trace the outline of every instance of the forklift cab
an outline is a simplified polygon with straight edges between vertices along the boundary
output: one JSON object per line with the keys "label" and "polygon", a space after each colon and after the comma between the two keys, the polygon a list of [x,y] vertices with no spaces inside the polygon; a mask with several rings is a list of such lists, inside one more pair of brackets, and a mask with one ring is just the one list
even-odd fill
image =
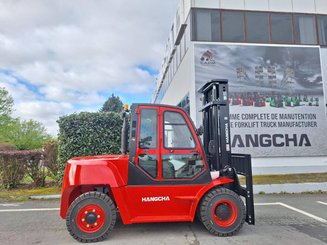
{"label": "forklift cab", "polygon": [[211,180],[208,166],[206,164],[204,151],[200,140],[195,130],[193,123],[185,111],[181,108],[163,105],[143,104],[133,104],[131,108],[131,137],[129,141],[129,172],[128,185],[161,184],[167,183],[184,184],[191,181],[197,183],[207,183]]}

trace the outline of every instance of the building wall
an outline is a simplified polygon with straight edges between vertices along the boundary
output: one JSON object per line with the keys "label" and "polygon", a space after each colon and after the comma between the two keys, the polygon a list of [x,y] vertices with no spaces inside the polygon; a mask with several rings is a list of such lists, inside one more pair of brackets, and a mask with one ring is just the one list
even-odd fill
{"label": "building wall", "polygon": [[217,8],[221,9],[242,10],[266,11],[279,12],[291,12],[308,13],[323,14],[327,14],[327,0],[180,0],[179,6],[178,8],[176,17],[181,19],[177,20],[179,21],[174,20],[174,23],[181,23],[175,27],[176,34],[180,28],[180,24],[185,23],[186,20],[191,8],[193,7],[204,8]]}
{"label": "building wall", "polygon": [[213,8],[229,9],[246,10],[270,11],[283,12],[297,12],[316,13],[323,14],[327,13],[327,1],[323,0],[214,0],[184,0],[180,1],[188,4],[184,4],[185,10],[183,11],[187,12],[187,7]]}
{"label": "building wall", "polygon": [[[297,111],[299,113],[317,113],[317,121],[318,127],[311,130],[306,128],[298,129],[288,128],[266,129],[264,128],[239,130],[237,134],[248,134],[255,133],[259,134],[273,132],[279,133],[283,132],[292,135],[293,133],[300,134],[307,134],[311,141],[312,145],[306,150],[304,146],[297,145],[297,147],[290,144],[287,148],[280,148],[276,147],[264,148],[260,147],[254,148],[250,147],[244,148],[234,148],[233,152],[240,153],[248,153],[252,154],[253,160],[253,169],[255,174],[297,173],[320,172],[327,172],[327,166],[326,147],[324,137],[326,130],[326,109],[325,105],[327,97],[325,93],[325,100],[320,100],[320,107],[308,107],[303,101],[302,106],[290,108],[286,107],[279,109],[270,107],[269,104],[262,108],[235,106],[231,106],[231,113],[243,113],[249,110],[252,113],[272,112],[285,113],[293,113]],[[236,60],[242,63],[241,57],[246,49],[250,57],[253,49],[267,47],[279,49],[279,53],[287,47],[294,48],[299,52],[300,46],[288,45],[289,46],[279,45],[271,45],[241,44],[219,43],[195,42],[196,48],[194,49],[195,59],[195,81],[197,88],[202,84],[220,74],[222,78],[231,79],[230,89],[232,90],[233,84],[235,90],[236,79],[231,77],[231,70],[235,69],[233,62]],[[319,52],[309,57],[314,58],[317,69],[326,72],[327,70],[327,50],[322,48],[319,56]],[[209,63],[208,64],[200,62],[201,53],[209,49],[213,54],[213,64]],[[243,47],[236,56],[228,55],[228,59],[224,62],[223,57],[227,56],[224,50],[229,50],[231,44],[234,48],[232,50],[236,51],[236,46]],[[196,112],[201,107],[200,94],[198,94],[198,99],[190,101],[198,106]],[[201,123],[202,119],[201,113],[197,112],[195,120],[198,127]],[[303,46],[302,51],[304,53],[304,49],[317,51],[317,47],[309,46]],[[298,65],[302,62],[307,62],[305,56],[296,56],[300,59]],[[249,63],[251,59],[245,55],[244,57]],[[253,74],[248,73],[249,77],[253,79]],[[323,85],[325,86],[324,90],[326,91],[326,81]],[[322,74],[324,78],[327,74]],[[226,66],[227,70],[222,67]]]}
{"label": "building wall", "polygon": [[[322,76],[323,78],[327,78],[327,48],[320,48],[320,56],[321,62]],[[325,82],[323,83],[324,87],[324,91],[325,101],[326,107],[325,105],[326,113],[326,118],[327,116],[327,82]]]}
{"label": "building wall", "polygon": [[[195,88],[194,51],[194,45],[190,45],[188,51],[184,57],[162,101],[163,104],[177,105],[184,96],[189,93],[190,97],[191,115],[197,127],[201,126],[202,120],[201,113],[198,112],[201,106],[200,95]],[[325,156],[298,157],[294,156],[288,157],[272,157],[270,156],[266,157],[252,157],[253,173],[258,175],[263,174],[277,174],[302,173],[327,172],[327,157]],[[327,65],[327,49],[321,49],[320,56],[321,54],[321,62],[323,77],[326,77]],[[327,84],[324,82],[324,90],[327,91]],[[326,92],[325,95],[325,104],[327,100]]]}
{"label": "building wall", "polygon": [[[182,0],[174,22],[175,37],[178,34],[180,26],[175,25],[178,23],[182,24],[187,21],[191,7],[204,8],[212,8],[242,10],[267,11],[276,12],[291,12],[321,14],[327,14],[327,0],[214,0]],[[189,93],[190,99],[190,113],[197,126],[201,125],[202,119],[198,110],[201,105],[200,96],[197,92],[195,86],[194,53],[194,42],[190,44],[188,50],[175,73],[163,98],[159,103],[177,105],[186,94]],[[327,156],[322,156],[298,157],[294,156],[286,157],[253,157],[253,170],[254,174],[303,173],[327,172]],[[320,48],[320,56],[322,75],[323,79],[327,77],[327,48]],[[320,103],[327,103],[327,82],[324,82],[324,93],[325,101]],[[171,44],[167,49],[168,58],[171,51]],[[163,65],[163,71],[166,66],[171,66],[167,61]],[[177,22],[176,18],[181,18]],[[190,27],[190,22],[188,22],[188,27]],[[171,39],[169,43],[174,43]]]}
{"label": "building wall", "polygon": [[[191,97],[194,92],[194,65],[193,44],[188,49],[181,62],[174,76],[172,81],[169,86],[161,102],[160,103],[162,104],[177,105],[188,92]],[[194,101],[191,105],[191,112],[195,112],[194,108]]]}

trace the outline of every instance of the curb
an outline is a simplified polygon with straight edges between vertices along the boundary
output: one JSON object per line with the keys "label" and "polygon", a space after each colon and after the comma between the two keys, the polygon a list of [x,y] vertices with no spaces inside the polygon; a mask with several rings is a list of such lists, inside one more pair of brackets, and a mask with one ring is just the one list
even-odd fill
{"label": "curb", "polygon": [[321,191],[326,192],[327,190],[327,182],[312,182],[310,183],[298,183],[278,184],[258,185],[253,185],[253,190],[254,194],[259,194],[264,193],[268,194],[285,193],[300,193],[304,192]]}
{"label": "curb", "polygon": [[29,199],[36,200],[42,200],[55,199],[59,199],[61,198],[61,194],[54,194],[52,195],[41,195],[33,196],[29,196]]}

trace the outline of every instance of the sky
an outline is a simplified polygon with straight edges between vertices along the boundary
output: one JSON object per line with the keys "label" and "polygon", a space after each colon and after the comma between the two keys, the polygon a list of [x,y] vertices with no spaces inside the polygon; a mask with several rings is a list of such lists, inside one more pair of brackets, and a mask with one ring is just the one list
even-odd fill
{"label": "sky", "polygon": [[23,119],[33,119],[42,123],[53,136],[57,135],[58,128],[56,120],[61,116],[82,111],[98,111],[112,93],[119,96],[124,103],[130,104],[134,102],[150,102],[155,88],[155,79],[164,56],[165,47],[179,0],[70,0],[0,0],[0,86],[7,89],[15,100],[14,115]]}

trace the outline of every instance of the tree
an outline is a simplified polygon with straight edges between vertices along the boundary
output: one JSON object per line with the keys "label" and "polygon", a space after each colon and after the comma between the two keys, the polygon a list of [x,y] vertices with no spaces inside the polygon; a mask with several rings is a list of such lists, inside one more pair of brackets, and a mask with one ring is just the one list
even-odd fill
{"label": "tree", "polygon": [[7,116],[11,115],[13,108],[14,102],[12,97],[5,88],[0,88],[0,118],[4,117],[2,116]]}
{"label": "tree", "polygon": [[2,119],[4,119],[0,124],[0,142],[8,143],[13,145],[19,150],[29,150],[40,149],[44,146],[42,145],[51,138],[49,134],[47,134],[45,127],[40,123],[34,120],[22,120],[18,118],[12,118],[7,116],[3,116]]}
{"label": "tree", "polygon": [[3,115],[1,116],[0,117],[0,142],[13,144],[11,140],[10,141],[10,136],[14,127],[15,129],[18,122],[18,119],[15,119],[7,115]]}
{"label": "tree", "polygon": [[51,136],[47,132],[44,126],[40,123],[34,120],[24,120],[14,119],[11,123],[7,132],[6,137],[8,142],[15,145],[19,150],[24,150],[41,149],[46,141],[50,140]]}
{"label": "tree", "polygon": [[113,93],[103,105],[100,111],[101,112],[115,112],[119,113],[121,112],[123,107],[123,103],[120,99],[119,96],[115,96]]}
{"label": "tree", "polygon": [[13,108],[14,102],[8,91],[3,88],[0,88],[0,143],[8,143],[13,145],[19,150],[28,150],[41,149],[44,143],[51,138],[47,133],[45,127],[40,123],[34,120],[22,120],[19,118],[13,118],[11,115]]}

